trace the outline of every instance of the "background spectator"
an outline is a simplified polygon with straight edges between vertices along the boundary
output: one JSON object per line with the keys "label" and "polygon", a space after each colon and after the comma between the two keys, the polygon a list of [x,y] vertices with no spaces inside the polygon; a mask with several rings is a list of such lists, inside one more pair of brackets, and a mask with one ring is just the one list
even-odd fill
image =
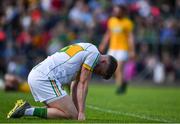
{"label": "background spectator", "polygon": [[[138,76],[149,68],[149,61],[155,58],[160,62],[165,69],[165,75],[170,75],[170,80],[180,79],[179,69],[180,57],[180,26],[179,22],[180,14],[180,0],[167,0],[165,1],[161,0],[157,1],[143,0],[69,0],[1,0],[0,11],[0,73],[1,77],[15,67],[14,72],[25,78],[32,67],[47,56],[58,50],[64,46],[73,43],[81,41],[91,42],[98,46],[107,27],[107,21],[111,13],[112,7],[113,5],[122,4],[128,8],[128,16],[132,19],[135,24],[134,35],[135,33],[136,48],[137,56],[135,68],[136,76],[141,79],[144,76]],[[147,76],[143,78],[153,79]],[[156,66],[152,66],[154,69]]]}

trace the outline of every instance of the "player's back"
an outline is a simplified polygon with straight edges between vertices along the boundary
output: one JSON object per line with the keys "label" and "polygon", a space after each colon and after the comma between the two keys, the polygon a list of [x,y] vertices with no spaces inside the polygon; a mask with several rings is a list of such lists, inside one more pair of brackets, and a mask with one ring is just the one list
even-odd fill
{"label": "player's back", "polygon": [[[45,75],[51,78],[54,78],[60,81],[62,84],[71,82],[71,81],[75,79],[82,66],[82,65],[87,57],[88,56],[90,56],[92,58],[98,57],[96,56],[99,55],[99,51],[97,49],[93,44],[87,43],[77,43],[79,44],[74,44],[63,48],[59,51],[50,56],[49,56],[42,62],[33,68]],[[93,53],[91,56],[89,55],[92,53]],[[87,65],[85,66],[90,66],[88,65]]]}

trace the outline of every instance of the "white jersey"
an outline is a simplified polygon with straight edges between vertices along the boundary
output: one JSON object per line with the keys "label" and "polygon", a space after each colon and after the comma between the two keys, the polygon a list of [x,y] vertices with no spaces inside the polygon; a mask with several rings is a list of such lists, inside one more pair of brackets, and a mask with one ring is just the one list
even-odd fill
{"label": "white jersey", "polygon": [[46,59],[32,69],[41,73],[51,79],[55,79],[59,81],[62,84],[72,83],[70,82],[74,80],[80,71],[82,66],[83,66],[92,72],[99,59],[99,56],[100,54],[97,48],[93,44],[87,43],[78,43],[76,44],[75,44],[65,47],[58,52],[52,55],[47,57]]}

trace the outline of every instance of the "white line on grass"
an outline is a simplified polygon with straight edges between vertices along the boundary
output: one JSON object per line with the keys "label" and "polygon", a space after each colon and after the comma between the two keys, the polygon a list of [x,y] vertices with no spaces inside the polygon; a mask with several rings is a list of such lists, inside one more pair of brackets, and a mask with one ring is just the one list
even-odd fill
{"label": "white line on grass", "polygon": [[164,122],[168,123],[169,122],[173,122],[165,119],[162,119],[150,117],[144,115],[140,115],[132,113],[124,112],[116,111],[108,109],[102,108],[92,105],[87,105],[88,108],[99,111],[108,113],[122,115],[134,117],[147,120],[152,121]]}

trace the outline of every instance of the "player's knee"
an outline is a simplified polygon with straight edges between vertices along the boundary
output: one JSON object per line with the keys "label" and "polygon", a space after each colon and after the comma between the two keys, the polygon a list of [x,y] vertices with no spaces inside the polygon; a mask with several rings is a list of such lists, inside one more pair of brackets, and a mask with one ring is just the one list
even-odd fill
{"label": "player's knee", "polygon": [[71,117],[71,119],[77,120],[78,118],[78,113],[79,112],[75,111],[70,113],[72,114],[70,115]]}
{"label": "player's knee", "polygon": [[78,114],[77,110],[73,110],[75,111],[70,111],[67,115],[69,119],[73,119],[76,120],[78,119]]}
{"label": "player's knee", "polygon": [[[65,114],[63,117],[69,119],[77,120],[78,116],[78,114],[74,112],[72,113],[68,113],[70,112],[66,113]],[[62,118],[62,113],[59,111],[58,111],[52,115],[54,115],[54,114],[56,115],[51,118]]]}
{"label": "player's knee", "polygon": [[78,118],[78,114],[77,109],[72,115],[72,119],[77,120]]}

